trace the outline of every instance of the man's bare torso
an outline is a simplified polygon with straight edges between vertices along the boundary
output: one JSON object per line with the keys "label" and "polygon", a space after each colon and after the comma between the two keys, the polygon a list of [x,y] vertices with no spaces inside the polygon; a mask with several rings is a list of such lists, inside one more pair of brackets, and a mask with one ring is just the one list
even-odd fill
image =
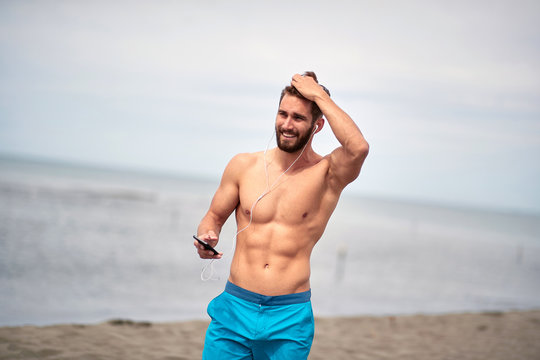
{"label": "man's bare torso", "polygon": [[[338,201],[340,192],[329,186],[328,178],[329,160],[316,154],[307,162],[297,164],[279,179],[270,192],[254,206],[252,224],[238,235],[236,249],[231,267],[230,280],[235,284],[251,291],[267,295],[281,295],[309,290],[310,256],[313,248],[322,235],[330,217]],[[250,213],[252,206],[257,199],[267,188],[267,181],[264,169],[263,153],[238,155],[242,158],[240,162],[244,168],[238,171],[239,204],[236,209],[236,218],[239,230],[247,226],[250,220]],[[267,153],[269,186],[286,170],[271,162],[272,152]]]}
{"label": "man's bare torso", "polygon": [[[197,234],[213,246],[217,245],[222,226],[235,210],[237,225],[240,232],[237,237],[236,250],[231,264],[230,281],[244,289],[267,295],[280,295],[307,291],[310,287],[310,256],[314,246],[322,235],[344,187],[356,179],[370,148],[351,117],[335,104],[326,89],[317,83],[314,73],[306,73],[304,77],[296,73],[292,78],[291,85],[282,90],[275,122],[276,147],[267,153],[268,180],[265,171],[263,153],[241,154],[234,157],[225,168],[220,185],[213,198],[208,211],[199,224]],[[312,144],[313,137],[322,130],[326,120],[340,145],[324,158],[313,151]],[[222,259],[223,253],[214,254],[195,241],[194,244],[200,257],[204,259]],[[250,225],[251,206],[268,190],[268,183],[271,190],[254,207],[252,221]]]}

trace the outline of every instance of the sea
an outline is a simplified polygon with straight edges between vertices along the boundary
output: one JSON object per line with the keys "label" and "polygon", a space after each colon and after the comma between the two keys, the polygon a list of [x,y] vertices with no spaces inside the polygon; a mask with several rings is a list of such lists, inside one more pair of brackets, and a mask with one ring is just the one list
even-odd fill
{"label": "sea", "polygon": [[[223,290],[234,245],[235,223],[232,217],[225,225],[217,248],[226,254],[222,260],[215,261],[202,273],[209,261],[197,258],[192,237],[209,205],[219,181],[187,176],[139,172],[0,156],[0,326],[100,323],[112,319],[130,319],[136,321],[167,322],[207,319],[206,308],[209,301]],[[312,256],[311,281],[314,315],[320,317],[370,315],[434,314],[539,309],[540,305],[540,215],[476,209],[356,195],[345,192]]]}

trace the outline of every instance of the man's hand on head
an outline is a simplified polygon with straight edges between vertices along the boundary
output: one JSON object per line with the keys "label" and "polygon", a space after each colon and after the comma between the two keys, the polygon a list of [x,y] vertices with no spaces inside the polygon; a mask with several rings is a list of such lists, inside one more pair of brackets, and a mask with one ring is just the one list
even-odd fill
{"label": "man's hand on head", "polygon": [[312,77],[308,76],[304,76],[299,74],[295,74],[292,78],[291,85],[295,87],[305,98],[311,101],[316,101],[317,98],[328,96],[322,87]]}

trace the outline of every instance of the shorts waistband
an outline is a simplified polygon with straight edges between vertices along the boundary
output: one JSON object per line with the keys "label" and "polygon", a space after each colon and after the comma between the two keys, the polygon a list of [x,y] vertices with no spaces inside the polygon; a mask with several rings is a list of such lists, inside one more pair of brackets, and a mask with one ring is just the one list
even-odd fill
{"label": "shorts waistband", "polygon": [[287,305],[303,303],[309,302],[311,297],[311,290],[303,292],[283,295],[275,296],[268,296],[249,291],[238,286],[228,281],[225,287],[225,292],[247,301],[259,304],[260,305],[272,306],[275,305]]}

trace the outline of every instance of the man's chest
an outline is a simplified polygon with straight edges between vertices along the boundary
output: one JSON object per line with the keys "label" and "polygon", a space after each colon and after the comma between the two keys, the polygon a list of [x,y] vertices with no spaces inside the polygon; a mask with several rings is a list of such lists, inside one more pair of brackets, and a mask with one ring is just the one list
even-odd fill
{"label": "man's chest", "polygon": [[238,210],[242,216],[249,217],[253,212],[253,222],[258,223],[278,222],[283,223],[297,223],[313,219],[321,208],[321,204],[326,190],[324,173],[317,168],[313,168],[282,176],[269,172],[268,179],[264,173],[246,172],[242,178],[239,189],[240,205]]}

